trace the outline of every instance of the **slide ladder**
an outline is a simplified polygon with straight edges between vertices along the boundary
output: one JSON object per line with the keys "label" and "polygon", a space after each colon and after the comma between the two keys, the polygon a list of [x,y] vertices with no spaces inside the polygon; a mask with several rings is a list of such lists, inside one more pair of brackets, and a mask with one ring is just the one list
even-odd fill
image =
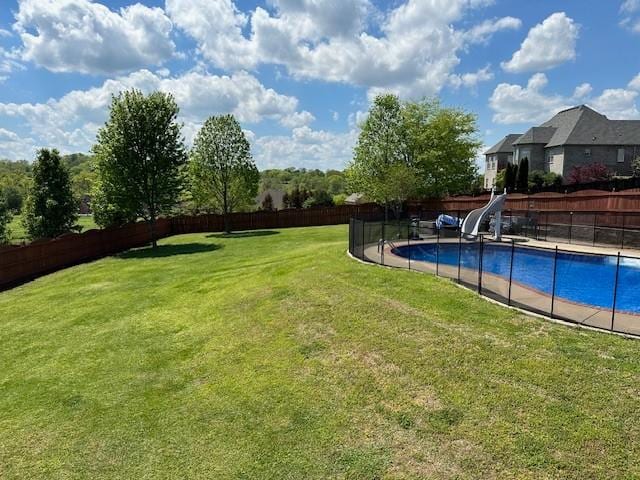
{"label": "slide ladder", "polygon": [[492,189],[490,201],[485,206],[470,212],[465,218],[462,224],[461,233],[467,236],[478,236],[478,231],[480,226],[485,219],[492,214],[496,214],[495,231],[495,239],[500,241],[501,231],[501,212],[504,206],[507,197],[506,188],[504,193],[499,195],[495,195],[495,189]]}

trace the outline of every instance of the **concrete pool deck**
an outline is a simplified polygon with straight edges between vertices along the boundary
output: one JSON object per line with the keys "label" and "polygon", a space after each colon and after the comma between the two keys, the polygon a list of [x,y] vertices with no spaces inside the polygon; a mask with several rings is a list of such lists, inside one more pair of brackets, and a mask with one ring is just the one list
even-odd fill
{"label": "concrete pool deck", "polygon": [[[509,279],[483,271],[480,279],[477,270],[468,268],[409,259],[395,254],[391,251],[396,246],[408,245],[406,240],[397,240],[393,245],[385,244],[382,257],[377,244],[367,244],[363,250],[364,260],[391,267],[408,269],[433,274],[456,281],[472,289],[477,289],[479,281],[481,282],[481,294],[497,301],[545,316],[559,319],[586,326],[615,331],[627,334],[640,335],[640,315],[627,312],[615,311],[615,318],[611,309],[601,308],[577,303],[557,297],[553,298],[553,310],[552,306],[552,296],[514,281],[509,289]],[[518,245],[554,250],[557,244],[559,250],[590,254],[617,255],[618,250],[614,248],[539,241],[514,237]],[[634,258],[640,258],[640,250],[625,250],[623,255]],[[436,243],[434,238],[417,241],[411,241],[411,245]],[[459,243],[457,238],[441,238],[440,243]],[[511,245],[511,237],[503,237],[503,244],[507,247]]]}

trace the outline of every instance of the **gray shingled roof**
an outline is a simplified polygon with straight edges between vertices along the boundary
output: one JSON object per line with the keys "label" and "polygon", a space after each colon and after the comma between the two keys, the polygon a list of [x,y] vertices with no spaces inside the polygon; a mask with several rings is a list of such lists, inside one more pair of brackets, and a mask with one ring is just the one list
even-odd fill
{"label": "gray shingled roof", "polygon": [[640,120],[611,120],[587,106],[583,105],[559,113],[543,125],[558,125],[559,127],[553,137],[546,146],[550,147],[562,145],[621,145],[640,144]]}
{"label": "gray shingled roof", "polygon": [[514,150],[513,145],[514,141],[522,135],[520,134],[510,134],[505,136],[502,140],[493,146],[483,154],[487,155],[499,153],[513,153]]}
{"label": "gray shingled roof", "polygon": [[640,120],[610,120],[605,116],[584,105],[580,105],[560,112],[538,127],[534,127],[512,142],[517,144],[546,143],[545,148],[565,145],[640,145]]}
{"label": "gray shingled roof", "polygon": [[557,128],[551,127],[531,127],[528,131],[513,142],[515,145],[528,144],[546,144],[550,141],[554,134]]}

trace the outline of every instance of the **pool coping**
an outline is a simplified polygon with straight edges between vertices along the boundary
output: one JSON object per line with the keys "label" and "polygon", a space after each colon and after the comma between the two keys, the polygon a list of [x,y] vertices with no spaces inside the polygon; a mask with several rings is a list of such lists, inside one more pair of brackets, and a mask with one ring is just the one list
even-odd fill
{"label": "pool coping", "polygon": [[[478,293],[476,289],[471,288],[455,281],[454,279],[444,276],[437,275],[432,272],[415,269],[409,269],[401,266],[385,265],[372,261],[364,260],[352,255],[347,248],[347,255],[351,258],[363,264],[376,266],[394,270],[401,269],[418,273],[430,275],[445,280],[462,289],[473,292],[480,297],[492,303],[518,312],[554,323],[575,328],[583,329],[595,332],[611,334],[625,338],[635,340],[640,340],[640,335],[623,332],[589,325],[575,321],[566,320],[559,318],[553,317],[502,302],[484,294]],[[396,255],[389,252],[393,257],[400,258],[404,258]],[[426,264],[431,262],[419,262]]]}

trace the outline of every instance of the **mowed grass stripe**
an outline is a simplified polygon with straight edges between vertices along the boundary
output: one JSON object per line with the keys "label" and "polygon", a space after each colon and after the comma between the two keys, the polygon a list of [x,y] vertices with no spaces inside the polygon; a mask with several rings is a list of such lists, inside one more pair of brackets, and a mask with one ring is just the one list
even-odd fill
{"label": "mowed grass stripe", "polygon": [[0,294],[0,478],[431,478],[630,478],[640,475],[638,402],[640,373],[637,341],[559,326],[497,306],[440,278],[360,264],[346,256],[347,226],[337,226],[223,235],[217,234],[182,235],[163,240],[158,253],[142,249],[61,271]]}

